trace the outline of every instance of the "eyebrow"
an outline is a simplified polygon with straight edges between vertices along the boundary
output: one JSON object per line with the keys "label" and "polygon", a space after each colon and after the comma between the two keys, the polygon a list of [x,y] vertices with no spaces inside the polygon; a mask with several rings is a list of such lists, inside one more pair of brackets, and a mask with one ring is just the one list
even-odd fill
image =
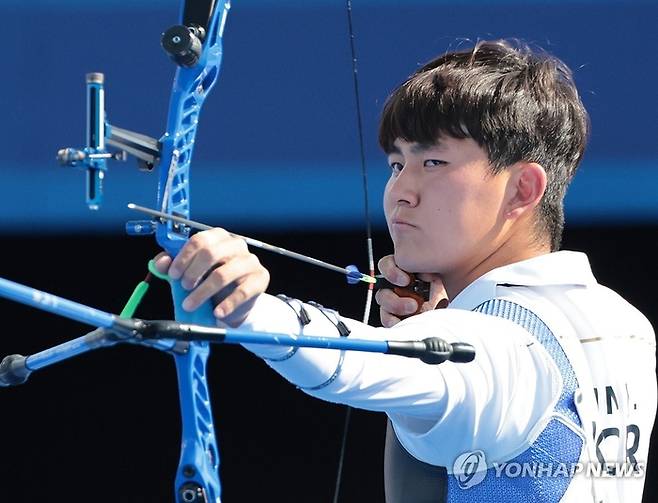
{"label": "eyebrow", "polygon": [[[437,141],[432,143],[413,143],[410,148],[411,154],[418,154],[423,153],[429,150],[436,148],[442,149],[443,147],[441,143]],[[397,146],[393,145],[391,150],[388,154],[402,154],[401,150]]]}

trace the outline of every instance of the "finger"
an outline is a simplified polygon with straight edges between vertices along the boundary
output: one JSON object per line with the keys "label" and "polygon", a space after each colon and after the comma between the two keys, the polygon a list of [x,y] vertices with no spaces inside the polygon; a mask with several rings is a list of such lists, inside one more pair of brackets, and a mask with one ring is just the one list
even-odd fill
{"label": "finger", "polygon": [[258,269],[262,267],[255,255],[249,255],[245,257],[237,257],[218,267],[212,270],[186,298],[183,302],[182,307],[188,311],[193,311],[216,294],[221,291],[232,283],[246,276],[259,272]]}
{"label": "finger", "polygon": [[160,273],[165,274],[168,272],[172,259],[166,252],[161,252],[153,259],[155,267]]}
{"label": "finger", "polygon": [[248,256],[249,254],[247,247],[243,240],[230,237],[216,241],[208,242],[201,245],[194,256],[188,263],[187,267],[181,278],[181,285],[186,289],[191,290],[204,280],[206,276],[219,266],[229,262],[235,258],[241,256]]}
{"label": "finger", "polygon": [[381,258],[378,262],[378,268],[387,280],[399,286],[408,286],[411,280],[408,274],[396,265],[393,255],[388,255]]}
{"label": "finger", "polygon": [[449,306],[449,302],[447,298],[443,298],[438,300],[436,303],[432,302],[424,302],[420,309],[420,312],[425,312],[439,309],[443,309]]}
{"label": "finger", "polygon": [[213,315],[233,327],[237,326],[245,320],[249,312],[253,306],[258,296],[266,290],[269,283],[269,273],[264,268],[261,273],[249,275],[238,280],[236,288],[223,300],[214,308]]}
{"label": "finger", "polygon": [[422,273],[418,275],[419,279],[430,282],[430,297],[427,303],[428,307],[427,309],[423,308],[422,311],[446,307],[449,300],[441,276],[435,273]]}
{"label": "finger", "polygon": [[246,257],[250,256],[247,247],[243,240],[232,238],[215,243],[211,247],[202,249],[195,255],[181,279],[181,285],[188,290],[194,289],[199,284],[210,274],[217,268],[234,260],[239,257]]}
{"label": "finger", "polygon": [[198,252],[203,248],[212,244],[220,242],[229,237],[228,232],[220,228],[215,228],[210,230],[201,232],[193,235],[183,247],[174,259],[170,267],[169,274],[172,279],[176,280],[181,278]]}
{"label": "finger", "polygon": [[436,306],[435,309],[442,309],[447,308],[449,304],[449,300],[446,298],[440,299]]}
{"label": "finger", "polygon": [[442,278],[440,274],[436,273],[419,273],[418,272],[417,277],[423,281],[428,282],[437,282],[442,284]]}
{"label": "finger", "polygon": [[442,283],[438,283],[432,282],[430,288],[430,297],[429,302],[435,309],[440,303],[444,303],[447,305],[449,301],[447,293]]}
{"label": "finger", "polygon": [[404,316],[408,316],[415,313],[420,307],[418,302],[414,299],[410,297],[401,297],[392,290],[388,289],[382,289],[377,292],[376,301],[381,308],[387,312],[399,317]]}
{"label": "finger", "polygon": [[400,318],[397,317],[388,312],[381,308],[380,309],[380,319],[383,327],[389,328],[400,322]]}
{"label": "finger", "polygon": [[395,294],[403,298],[408,298],[413,300],[415,304],[416,308],[411,314],[418,314],[422,306],[425,302],[425,297],[412,290],[400,287],[395,287],[393,290]]}

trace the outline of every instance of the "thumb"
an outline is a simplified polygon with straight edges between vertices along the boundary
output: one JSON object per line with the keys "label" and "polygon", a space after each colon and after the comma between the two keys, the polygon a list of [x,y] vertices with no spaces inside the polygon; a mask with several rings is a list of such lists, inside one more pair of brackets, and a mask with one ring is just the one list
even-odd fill
{"label": "thumb", "polygon": [[154,264],[156,268],[160,273],[165,274],[168,272],[172,259],[166,252],[160,252],[154,259]]}
{"label": "thumb", "polygon": [[440,274],[436,273],[419,273],[417,278],[430,283],[430,297],[427,303],[430,309],[438,309],[447,307],[449,300]]}

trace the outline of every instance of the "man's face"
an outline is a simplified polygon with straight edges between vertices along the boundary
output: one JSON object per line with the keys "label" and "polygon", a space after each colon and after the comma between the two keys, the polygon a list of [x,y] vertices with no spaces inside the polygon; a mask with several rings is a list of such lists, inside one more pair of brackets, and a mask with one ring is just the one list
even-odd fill
{"label": "man's face", "polygon": [[467,274],[494,252],[500,244],[500,234],[504,221],[503,205],[509,173],[505,170],[495,176],[491,174],[486,152],[473,139],[457,139],[445,136],[436,143],[428,145],[407,142],[398,138],[394,144],[397,149],[387,157],[392,173],[384,194],[384,207],[389,230],[395,246],[395,259],[398,266],[407,271],[416,273]]}

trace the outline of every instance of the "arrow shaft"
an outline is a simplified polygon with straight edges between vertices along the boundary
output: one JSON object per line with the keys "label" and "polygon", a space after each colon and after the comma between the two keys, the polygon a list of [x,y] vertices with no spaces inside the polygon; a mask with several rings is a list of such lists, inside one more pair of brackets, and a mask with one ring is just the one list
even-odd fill
{"label": "arrow shaft", "polygon": [[[354,272],[349,270],[309,256],[280,247],[269,244],[262,241],[231,232],[228,233],[232,236],[244,240],[248,245],[301,261],[307,263],[349,276],[354,277]],[[197,230],[209,230],[213,228],[206,224],[175,215],[169,214],[131,203],[129,203],[129,208],[149,215],[161,219],[168,220],[182,224]],[[368,283],[376,283],[375,278],[361,273],[361,277],[357,278],[361,281]]]}

